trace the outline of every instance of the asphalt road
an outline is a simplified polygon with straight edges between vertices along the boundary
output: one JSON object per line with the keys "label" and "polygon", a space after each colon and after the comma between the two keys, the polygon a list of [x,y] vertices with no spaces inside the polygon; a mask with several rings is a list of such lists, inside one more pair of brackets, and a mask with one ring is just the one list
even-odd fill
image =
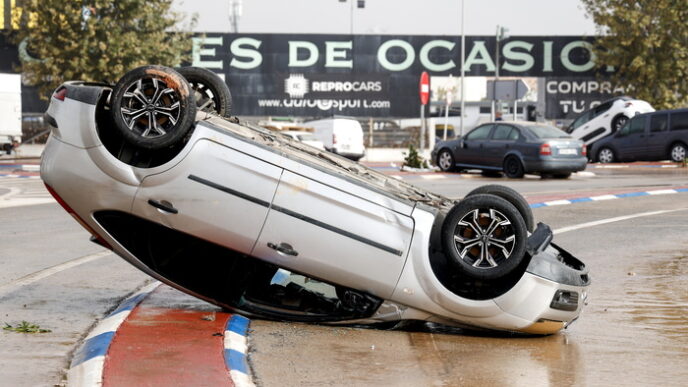
{"label": "asphalt road", "polygon": [[[436,332],[393,332],[252,321],[250,363],[257,382],[261,385],[503,385],[681,385],[688,375],[688,240],[687,236],[688,192],[535,209],[535,218],[559,229],[605,219],[657,211],[673,211],[586,227],[556,235],[555,241],[586,262],[592,270],[590,303],[579,320],[562,334],[541,338],[480,337]],[[88,233],[47,196],[40,181],[0,178],[0,293],[0,323],[16,324],[24,320],[52,330],[48,333],[28,335],[7,331],[0,332],[0,385],[61,385],[72,353],[89,328],[128,295],[147,282],[148,277],[88,240]],[[477,185],[496,183],[509,185],[531,197],[565,193],[587,194],[619,189],[649,190],[688,185],[688,174],[684,169],[670,170],[595,170],[596,176],[578,176],[565,181],[528,178],[523,180],[489,179],[474,175],[438,178],[409,175],[403,177],[412,184],[458,199]]]}

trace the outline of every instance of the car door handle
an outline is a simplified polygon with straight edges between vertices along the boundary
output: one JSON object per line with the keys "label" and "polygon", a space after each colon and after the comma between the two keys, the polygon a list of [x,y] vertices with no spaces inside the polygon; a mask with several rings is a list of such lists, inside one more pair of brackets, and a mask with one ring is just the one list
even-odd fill
{"label": "car door handle", "polygon": [[148,204],[163,211],[173,214],[177,214],[178,210],[172,206],[172,204],[166,201],[157,201],[152,199],[148,199]]}
{"label": "car door handle", "polygon": [[298,252],[295,250],[293,248],[290,244],[285,243],[281,243],[278,245],[268,241],[267,246],[270,248],[286,255],[294,256],[298,256]]}

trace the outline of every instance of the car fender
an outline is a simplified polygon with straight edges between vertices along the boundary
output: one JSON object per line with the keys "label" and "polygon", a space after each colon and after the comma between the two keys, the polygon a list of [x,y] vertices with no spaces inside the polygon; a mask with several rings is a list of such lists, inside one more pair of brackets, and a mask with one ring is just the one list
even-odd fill
{"label": "car fender", "polygon": [[524,155],[520,150],[516,149],[510,149],[504,156],[502,160],[502,165],[505,159],[510,156],[514,156],[518,158],[522,165],[525,167],[525,160],[527,159],[527,155]]}

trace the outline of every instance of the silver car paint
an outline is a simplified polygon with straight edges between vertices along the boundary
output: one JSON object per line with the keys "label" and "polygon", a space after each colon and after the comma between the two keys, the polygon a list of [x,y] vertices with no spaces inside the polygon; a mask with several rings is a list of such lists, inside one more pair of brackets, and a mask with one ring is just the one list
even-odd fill
{"label": "silver car paint", "polygon": [[[401,319],[421,319],[505,330],[521,330],[544,318],[557,318],[561,321],[570,321],[578,316],[580,310],[565,313],[551,310],[549,304],[554,290],[568,287],[526,273],[515,287],[497,299],[477,301],[459,297],[442,286],[432,272],[428,256],[430,235],[436,215],[414,206],[414,201],[442,201],[440,197],[425,195],[406,185],[351,167],[349,174],[331,166],[334,161],[314,155],[304,163],[302,153],[291,153],[268,137],[258,139],[255,132],[213,116],[201,118],[188,146],[172,160],[156,168],[142,169],[129,166],[114,158],[97,140],[94,106],[67,99],[63,102],[53,101],[49,110],[61,128],[50,137],[43,156],[41,174],[45,182],[55,189],[83,220],[110,244],[116,253],[151,276],[189,293],[194,294],[153,272],[113,239],[92,217],[93,212],[102,209],[131,211],[173,227],[188,227],[190,233],[238,244],[247,250],[256,226],[266,217],[265,227],[251,253],[264,259],[303,271],[307,274],[356,287],[388,300],[369,321],[392,321]],[[334,219],[344,227],[354,227],[370,238],[401,251],[401,255],[388,254],[331,233],[310,231],[279,219],[279,214],[251,214],[252,232],[239,232],[233,228],[245,226],[243,222],[232,222],[232,217],[207,217],[210,210],[200,208],[213,203],[213,195],[201,187],[187,188],[187,182],[182,180],[188,171],[183,168],[192,168],[229,184],[239,184],[242,190],[257,190],[252,193],[268,200],[271,191],[276,192],[275,202],[321,218]],[[182,203],[205,213],[193,214],[180,225],[166,219],[167,215],[143,204],[150,196],[173,195],[176,189],[187,190],[181,197],[167,196],[181,207]],[[306,250],[303,257],[287,258],[265,250],[263,245],[272,236],[292,239]],[[352,260],[344,267],[328,261],[330,257]],[[230,170],[246,173],[241,181],[231,181]],[[244,215],[255,208],[239,205],[235,208]],[[205,155],[196,154],[208,151],[209,143],[218,148]],[[194,208],[193,197],[200,203]]]}

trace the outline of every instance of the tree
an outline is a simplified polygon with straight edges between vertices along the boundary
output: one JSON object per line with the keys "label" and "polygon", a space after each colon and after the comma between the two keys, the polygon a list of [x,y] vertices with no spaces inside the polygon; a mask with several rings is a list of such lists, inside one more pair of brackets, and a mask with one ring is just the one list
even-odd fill
{"label": "tree", "polygon": [[[46,0],[23,0],[20,29],[14,33],[13,38],[20,48],[21,70],[29,84],[39,86],[44,97],[65,80],[79,79],[85,81],[114,83],[128,70],[146,64],[177,65],[189,57],[192,42],[190,32],[184,32],[176,26],[183,20],[183,16],[171,11],[172,0],[86,0],[82,1]],[[192,19],[185,31],[189,31],[196,19]]]}
{"label": "tree", "polygon": [[608,65],[613,67],[612,82],[626,89],[626,93],[640,99],[646,100],[658,108],[674,108],[688,104],[688,14],[688,2],[684,0],[582,0],[587,12],[597,26],[599,36],[596,40],[593,50],[598,64],[606,70]]}

